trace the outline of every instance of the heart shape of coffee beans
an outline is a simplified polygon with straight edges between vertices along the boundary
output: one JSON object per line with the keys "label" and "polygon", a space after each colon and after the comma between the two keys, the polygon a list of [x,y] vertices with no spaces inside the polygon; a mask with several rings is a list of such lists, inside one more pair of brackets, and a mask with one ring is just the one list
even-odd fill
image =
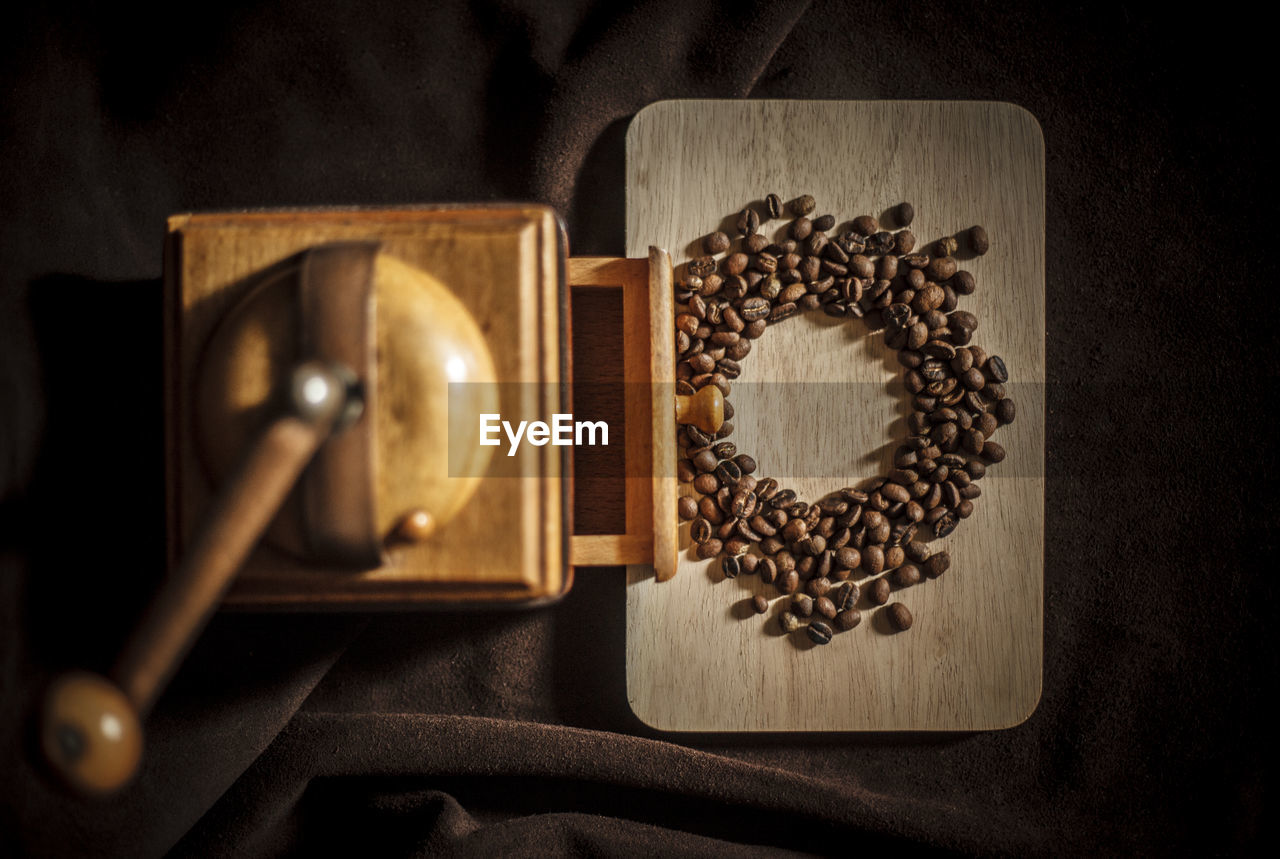
{"label": "heart shape of coffee beans", "polygon": [[[786,204],[792,216],[783,241],[771,243],[759,230],[762,222],[783,218],[784,207],[777,195],[769,195],[762,206],[747,206],[738,218],[739,247],[722,231],[703,238],[704,255],[686,263],[676,294],[677,393],[691,394],[707,385],[719,386],[725,397],[725,422],[713,436],[691,424],[679,426],[679,478],[694,489],[681,495],[677,506],[701,559],[719,558],[724,576],[754,574],[792,600],[779,619],[787,633],[802,629],[816,645],[861,623],[860,598],[885,609],[891,626],[900,631],[911,627],[912,612],[902,602],[889,603],[893,592],[942,575],[951,565],[947,551],[932,551],[926,541],[947,536],[972,513],[987,466],[1005,459],[1005,449],[990,439],[999,427],[1015,420],[1015,404],[1004,392],[1008,376],[1004,362],[971,342],[979,320],[956,305],[976,290],[975,278],[954,259],[962,238],[975,256],[988,252],[989,239],[980,225],[932,243],[932,253],[916,251],[912,204],[902,202],[891,211],[896,230],[883,229],[874,216],[860,215],[831,238],[837,220],[830,214],[812,218],[815,200],[807,194]],[[771,326],[814,309],[834,317],[860,317],[871,330],[881,330],[902,366],[913,409],[906,422],[910,434],[895,451],[893,471],[858,488],[846,486],[810,504],[771,478],[755,479],[756,460],[733,445],[731,386],[754,342]],[[768,612],[769,599],[759,594],[751,601],[757,614]]]}

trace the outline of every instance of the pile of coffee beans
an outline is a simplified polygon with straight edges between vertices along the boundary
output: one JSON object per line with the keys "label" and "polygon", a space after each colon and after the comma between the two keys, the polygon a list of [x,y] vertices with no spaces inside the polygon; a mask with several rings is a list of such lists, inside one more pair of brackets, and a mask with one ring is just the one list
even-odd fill
{"label": "pile of coffee beans", "polygon": [[[684,265],[676,296],[677,393],[690,394],[711,384],[725,395],[725,423],[713,436],[690,424],[678,427],[680,480],[695,492],[682,495],[676,509],[687,522],[698,559],[718,558],[725,578],[754,574],[791,602],[777,618],[786,633],[803,631],[817,645],[861,623],[860,600],[867,610],[884,610],[891,628],[902,632],[912,627],[913,615],[902,602],[889,603],[892,593],[941,576],[951,566],[947,551],[932,551],[927,542],[950,535],[972,513],[988,466],[1005,459],[1005,450],[992,438],[998,428],[1015,420],[1015,406],[1004,390],[1009,376],[1003,360],[971,342],[979,319],[957,307],[960,297],[973,294],[978,285],[954,258],[962,246],[975,256],[988,252],[990,239],[980,225],[920,249],[910,228],[915,209],[905,201],[892,209],[892,226],[863,214],[837,230],[832,214],[814,215],[817,201],[807,194],[786,203],[772,194],[737,217],[737,238],[717,231],[702,239],[703,254]],[[733,434],[731,388],[756,340],[769,328],[803,312],[817,310],[833,317],[855,317],[882,333],[903,367],[912,410],[906,422],[910,433],[895,450],[893,471],[862,486],[842,488],[810,504],[772,478],[756,478],[757,462],[727,438]],[[759,228],[789,212],[791,217],[783,241],[770,241]],[[756,614],[768,613],[768,600],[758,595],[751,603]]]}

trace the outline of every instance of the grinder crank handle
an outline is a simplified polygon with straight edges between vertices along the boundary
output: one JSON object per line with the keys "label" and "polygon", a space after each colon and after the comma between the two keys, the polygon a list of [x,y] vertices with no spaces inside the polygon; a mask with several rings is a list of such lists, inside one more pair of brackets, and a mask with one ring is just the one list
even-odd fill
{"label": "grinder crank handle", "polygon": [[253,549],[316,451],[334,431],[358,416],[359,399],[350,393],[344,368],[315,361],[300,364],[292,373],[286,406],[253,443],[237,471],[220,492],[180,566],[155,597],[112,670],[109,679],[86,672],[72,672],[56,679],[47,693],[40,726],[40,744],[45,757],[54,770],[75,789],[88,794],[107,794],[126,784],[136,772],[143,748],[141,722],[222,598],[240,566]]}

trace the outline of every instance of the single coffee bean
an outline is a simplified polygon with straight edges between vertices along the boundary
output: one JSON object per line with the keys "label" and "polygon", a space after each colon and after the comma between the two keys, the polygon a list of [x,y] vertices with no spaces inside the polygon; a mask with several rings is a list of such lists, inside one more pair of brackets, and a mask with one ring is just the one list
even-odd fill
{"label": "single coffee bean", "polygon": [[852,222],[851,226],[853,231],[857,234],[864,237],[868,237],[874,234],[878,229],[878,225],[876,219],[870,215],[862,215],[855,218]]}
{"label": "single coffee bean", "polygon": [[908,227],[913,221],[915,212],[912,204],[904,201],[895,206],[893,210],[893,221],[900,227]]}
{"label": "single coffee bean", "polygon": [[678,514],[680,519],[686,521],[693,520],[697,515],[698,510],[696,500],[690,496],[682,496],[678,499],[677,506]]}
{"label": "single coffee bean", "polygon": [[934,257],[924,269],[924,274],[929,281],[939,282],[948,280],[957,272],[957,265],[953,257],[947,256]]}
{"label": "single coffee bean", "polygon": [[887,607],[888,618],[893,627],[901,632],[907,630],[912,626],[913,618],[908,608],[903,603],[895,603]]}
{"label": "single coffee bean", "polygon": [[734,496],[732,502],[732,513],[739,518],[745,518],[751,516],[756,508],[757,500],[755,493],[750,491],[739,491]]}
{"label": "single coffee bean", "polygon": [[834,622],[836,627],[842,631],[848,631],[858,626],[861,620],[861,612],[855,608],[849,608],[839,612],[836,616]]}
{"label": "single coffee bean", "polygon": [[752,598],[751,605],[756,614],[766,614],[769,608],[769,601],[762,595],[757,594]]}
{"label": "single coffee bean", "polygon": [[789,207],[794,214],[798,216],[805,216],[811,213],[816,206],[816,200],[810,195],[806,194],[798,197],[790,202]]}
{"label": "single coffee bean", "polygon": [[905,548],[905,552],[908,558],[917,563],[921,563],[927,560],[930,556],[930,550],[927,544],[919,542],[913,541],[906,544]]}
{"label": "single coffee bean", "polygon": [[808,618],[813,615],[815,608],[815,603],[813,598],[809,594],[800,593],[793,596],[791,602],[791,612],[801,618]]}
{"label": "single coffee bean", "polygon": [[719,479],[712,473],[705,473],[697,476],[693,481],[695,490],[704,495],[714,495],[721,489]]}
{"label": "single coffee bean", "polygon": [[793,569],[784,572],[780,572],[775,584],[780,593],[787,595],[794,594],[798,588],[800,579],[798,573]]}
{"label": "single coffee bean", "polygon": [[972,454],[981,454],[984,448],[985,440],[983,433],[977,429],[971,429],[962,435],[961,442],[963,449]]}
{"label": "single coffee bean", "polygon": [[871,576],[878,575],[884,568],[884,553],[882,548],[877,545],[870,545],[863,548],[861,554],[861,567],[866,574]]}
{"label": "single coffee bean", "polygon": [[701,472],[710,472],[715,470],[717,462],[716,456],[709,450],[703,450],[694,457],[692,461],[694,466]]}
{"label": "single coffee bean", "polygon": [[712,255],[720,253],[728,249],[730,242],[729,238],[723,231],[716,231],[705,238],[703,242],[703,248],[706,254]]}
{"label": "single coffee bean", "polygon": [[744,239],[743,246],[745,251],[750,254],[757,254],[761,252],[768,246],[769,242],[767,238],[761,233],[754,233],[749,235]]}
{"label": "single coffee bean", "polygon": [[[716,269],[716,263],[714,257],[710,255],[705,255],[694,259],[688,263],[687,269],[689,274],[703,278],[705,283],[706,278],[714,273]],[[702,294],[709,294],[704,291]]]}
{"label": "single coffee bean", "polygon": [[830,626],[824,622],[820,621],[813,621],[806,628],[807,635],[815,644],[822,645],[828,644],[831,641],[833,634]]}
{"label": "single coffee bean", "polygon": [[1008,375],[1006,367],[1002,359],[998,356],[992,355],[987,361],[985,367],[987,373],[994,382],[1003,383],[1008,381]]}
{"label": "single coffee bean", "polygon": [[751,236],[756,233],[760,222],[759,215],[750,207],[746,207],[741,213],[736,224],[739,234],[745,237]]}
{"label": "single coffee bean", "polygon": [[782,203],[780,197],[776,194],[768,194],[765,199],[765,209],[770,219],[776,219],[780,217],[782,213]]}
{"label": "single coffee bean", "polygon": [[712,538],[700,543],[697,548],[696,553],[697,557],[702,560],[707,560],[712,558],[719,554],[722,548],[722,543],[719,539]]}
{"label": "single coffee bean", "polygon": [[934,250],[935,256],[942,257],[952,256],[958,251],[959,244],[956,238],[948,236],[937,240],[934,245]]}
{"label": "single coffee bean", "polygon": [[793,221],[789,229],[789,235],[797,241],[802,241],[808,237],[813,231],[812,223],[807,217],[801,216]]}
{"label": "single coffee bean", "polygon": [[1007,397],[999,400],[996,404],[994,412],[999,424],[1003,425],[1011,423],[1015,420],[1016,414],[1016,408],[1013,400]]}
{"label": "single coffee bean", "polygon": [[893,251],[895,244],[894,234],[890,232],[881,230],[868,238],[866,248],[868,253],[875,255],[889,254]]}
{"label": "single coffee bean", "polygon": [[981,225],[975,225],[968,230],[968,242],[970,247],[975,254],[981,256],[988,252],[990,246],[988,236],[986,231]]}
{"label": "single coffee bean", "polygon": [[741,306],[740,313],[742,319],[749,322],[767,318],[772,308],[769,301],[765,297],[755,296],[746,299]]}
{"label": "single coffee bean", "polygon": [[792,633],[798,630],[804,625],[802,620],[793,613],[788,611],[782,613],[779,617],[779,623],[784,632],[788,633]]}
{"label": "single coffee bean", "polygon": [[701,544],[706,542],[712,538],[712,525],[707,519],[699,517],[694,519],[691,525],[690,535],[692,540],[696,543]]}
{"label": "single coffee bean", "polygon": [[902,587],[908,587],[919,583],[922,577],[919,568],[912,564],[904,564],[895,570],[894,575],[896,584]]}
{"label": "single coffee bean", "polygon": [[730,579],[736,578],[741,573],[741,565],[739,559],[733,556],[728,556],[721,559],[721,569],[724,576]]}
{"label": "single coffee bean", "polygon": [[813,220],[813,228],[818,231],[825,232],[832,229],[835,225],[835,217],[829,213]]}
{"label": "single coffee bean", "polygon": [[761,559],[757,565],[756,570],[762,582],[766,584],[773,584],[777,577],[777,567],[774,561],[770,558],[765,558]]}
{"label": "single coffee bean", "polygon": [[697,473],[691,462],[682,458],[677,462],[677,476],[680,483],[689,483],[695,480]]}
{"label": "single coffee bean", "polygon": [[837,614],[837,610],[833,602],[829,597],[823,596],[815,600],[815,612],[828,620],[833,620]]}
{"label": "single coffee bean", "polygon": [[1004,460],[1006,456],[1005,449],[999,444],[993,441],[986,441],[982,447],[981,455],[991,463],[998,463]]}
{"label": "single coffee bean", "polygon": [[883,605],[888,602],[891,594],[891,589],[890,584],[886,578],[881,577],[874,580],[869,586],[868,595],[871,602],[877,605]]}
{"label": "single coffee bean", "polygon": [[933,525],[935,534],[938,538],[943,538],[951,534],[958,525],[959,519],[954,513],[949,511],[943,514]]}
{"label": "single coffee bean", "polygon": [[950,566],[950,560],[949,553],[945,551],[940,551],[927,559],[924,563],[924,573],[931,579],[936,579],[948,570]]}

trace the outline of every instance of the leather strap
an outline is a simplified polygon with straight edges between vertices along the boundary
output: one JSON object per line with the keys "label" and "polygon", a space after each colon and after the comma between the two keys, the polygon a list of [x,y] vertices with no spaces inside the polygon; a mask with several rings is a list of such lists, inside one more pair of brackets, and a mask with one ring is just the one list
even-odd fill
{"label": "leather strap", "polygon": [[304,530],[311,550],[318,559],[368,569],[383,564],[382,543],[376,529],[375,509],[376,375],[376,310],[373,286],[374,262],[379,246],[378,242],[344,242],[317,246],[303,254],[299,284],[300,360],[316,359],[338,364],[355,373],[363,396],[363,414],[350,426],[330,438],[319,450],[300,482]]}

